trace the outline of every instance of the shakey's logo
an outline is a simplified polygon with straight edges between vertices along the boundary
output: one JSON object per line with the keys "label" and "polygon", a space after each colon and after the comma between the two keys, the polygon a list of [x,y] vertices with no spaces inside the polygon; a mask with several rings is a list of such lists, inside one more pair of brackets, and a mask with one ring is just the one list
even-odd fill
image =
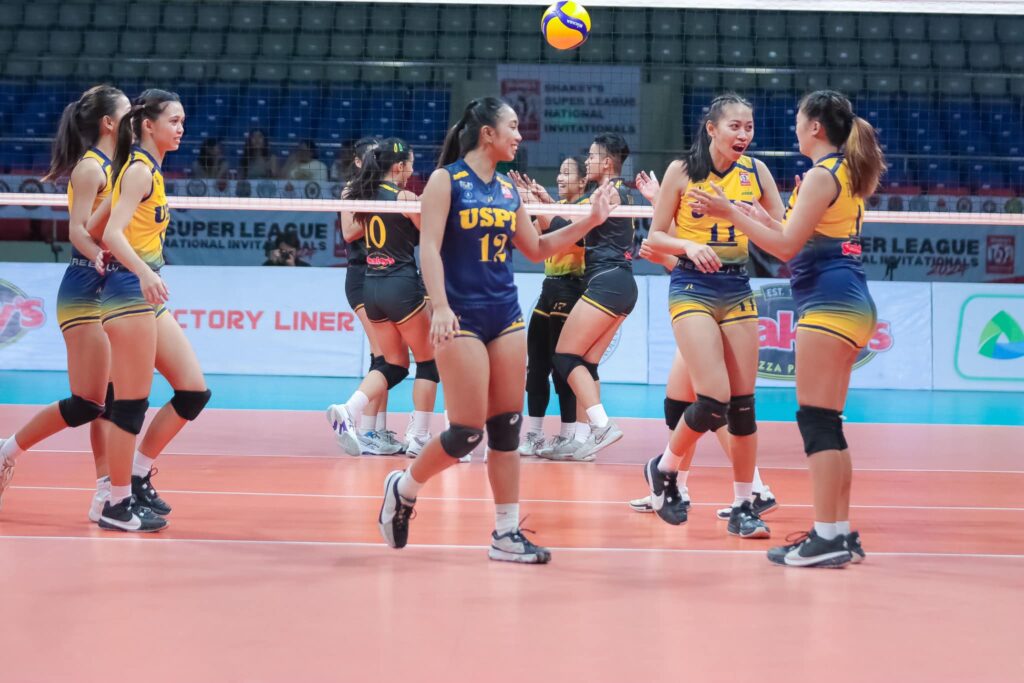
{"label": "shakey's logo", "polygon": [[1001,310],[987,323],[980,334],[978,353],[987,358],[998,360],[1009,360],[1024,357],[1024,332],[1014,318],[1005,311]]}
{"label": "shakey's logo", "polygon": [[44,304],[43,299],[29,296],[10,282],[0,280],[0,347],[12,344],[22,337],[27,331],[42,327],[45,322]]}

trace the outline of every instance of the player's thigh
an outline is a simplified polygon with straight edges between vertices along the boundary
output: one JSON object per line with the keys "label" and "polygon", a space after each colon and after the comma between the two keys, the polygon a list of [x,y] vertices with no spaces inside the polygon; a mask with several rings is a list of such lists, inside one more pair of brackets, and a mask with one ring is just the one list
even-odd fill
{"label": "player's thigh", "polygon": [[520,330],[500,336],[488,344],[489,364],[490,375],[487,417],[510,412],[522,413],[525,388],[526,356],[526,334]]}
{"label": "player's thigh", "polygon": [[157,335],[157,346],[155,364],[157,370],[175,390],[202,391],[206,389],[205,379],[197,356],[191,344],[173,315],[167,313],[156,319]]}
{"label": "player's thigh", "polygon": [[444,390],[445,405],[448,412],[450,422],[470,427],[483,428],[487,415],[487,405],[490,371],[490,362],[487,349],[479,338],[467,336],[455,338],[436,349],[436,359]]}
{"label": "player's thigh", "polygon": [[63,333],[67,350],[68,374],[71,393],[99,404],[104,403],[110,374],[110,343],[99,322],[79,325],[68,329]]}
{"label": "player's thigh", "polygon": [[690,402],[694,402],[696,398],[688,368],[680,351],[676,349],[670,369],[666,389],[666,396],[671,399]]}
{"label": "player's thigh", "polygon": [[677,319],[673,324],[673,331],[680,351],[686,363],[695,393],[726,401],[730,395],[729,378],[724,355],[724,346],[721,330],[716,320],[708,315],[689,315]]}
{"label": "player's thigh", "polygon": [[755,319],[721,326],[721,331],[724,347],[724,356],[730,383],[731,395],[738,396],[754,394],[758,367],[758,358],[760,341],[758,323]]}
{"label": "player's thigh", "polygon": [[798,328],[796,336],[796,384],[798,404],[837,410],[842,410],[845,403],[849,379],[858,350],[846,341],[830,335]]}
{"label": "player's thigh", "polygon": [[619,321],[618,317],[604,312],[593,306],[581,302],[574,306],[564,326],[556,348],[557,352],[582,356],[613,326]]}

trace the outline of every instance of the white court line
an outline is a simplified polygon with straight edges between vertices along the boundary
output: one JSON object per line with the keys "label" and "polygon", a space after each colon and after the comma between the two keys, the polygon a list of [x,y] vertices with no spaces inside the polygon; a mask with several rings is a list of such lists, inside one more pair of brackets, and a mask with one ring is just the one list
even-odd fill
{"label": "white court line", "polygon": [[[177,452],[165,452],[159,456],[184,457],[241,457],[330,460],[364,460],[368,461],[386,459],[391,462],[398,463],[410,461],[409,458],[390,456],[374,456],[370,455],[357,457],[339,454],[308,455],[296,454],[219,453]],[[864,472],[947,473],[1024,475],[1024,470],[1009,471],[1005,470],[943,469],[891,468],[860,468],[855,466],[853,471]],[[605,466],[638,467],[644,463],[604,462],[581,463],[577,462],[560,462],[524,457],[521,461],[524,465],[571,466],[600,465]],[[32,449],[30,453],[41,454],[92,455],[92,451],[68,449]],[[773,466],[759,466],[762,471],[780,470],[785,471],[807,471],[807,467]],[[722,464],[704,465],[696,465],[695,468],[707,468],[726,469],[731,466],[726,462]],[[473,459],[472,464],[484,464],[480,461]]]}
{"label": "white court line", "polygon": [[[336,494],[271,492],[178,490],[161,488],[161,494],[270,497],[358,500],[380,500],[380,495]],[[1014,507],[931,506],[895,505],[850,505],[856,509],[931,510],[1017,512],[1024,512],[1024,508]],[[625,500],[590,500],[536,499],[522,498],[520,502],[527,503],[577,505],[604,505],[625,506],[629,502]],[[93,492],[95,488],[52,486],[9,486],[11,490]],[[417,500],[426,501],[457,502],[474,502],[493,503],[493,498],[461,497],[434,497],[420,496]],[[713,507],[729,507],[731,502],[690,503],[694,506]],[[811,504],[788,503],[779,507],[812,508]]]}
{"label": "white court line", "polygon": [[[157,537],[152,535],[141,536],[35,536],[0,535],[0,540],[63,541],[93,541],[121,543],[188,543],[214,545],[265,545],[386,549],[386,545],[382,543],[331,541],[258,540],[246,539],[198,539]],[[581,547],[549,547],[554,552],[580,552],[630,554],[652,553],[657,554],[703,555],[763,555],[765,550],[693,549],[662,548]],[[869,557],[916,558],[1003,559],[1024,560],[1024,554],[940,553],[914,552],[872,552]],[[420,549],[431,550],[466,550],[481,551],[490,547],[485,545],[420,544],[406,547],[405,551]]]}

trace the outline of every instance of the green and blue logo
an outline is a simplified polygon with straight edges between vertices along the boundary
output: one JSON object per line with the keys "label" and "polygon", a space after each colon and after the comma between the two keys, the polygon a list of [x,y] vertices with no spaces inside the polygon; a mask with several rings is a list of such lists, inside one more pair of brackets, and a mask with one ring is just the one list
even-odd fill
{"label": "green and blue logo", "polygon": [[1015,319],[1004,310],[1000,310],[983,328],[980,335],[978,353],[987,358],[998,360],[1009,360],[1024,357],[1024,332]]}

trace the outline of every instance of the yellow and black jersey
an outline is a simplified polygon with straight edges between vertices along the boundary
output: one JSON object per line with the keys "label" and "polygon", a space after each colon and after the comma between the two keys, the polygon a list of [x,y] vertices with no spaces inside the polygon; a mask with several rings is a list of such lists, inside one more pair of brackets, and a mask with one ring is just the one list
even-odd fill
{"label": "yellow and black jersey", "polygon": [[691,181],[682,192],[675,220],[677,237],[712,247],[724,264],[744,264],[748,259],[748,238],[727,220],[703,215],[692,209],[685,199],[685,194],[691,188],[713,193],[712,184],[719,186],[730,201],[751,204],[760,200],[763,193],[754,161],[749,156],[742,156],[723,173],[713,170],[703,181]]}
{"label": "yellow and black jersey", "polygon": [[[544,266],[545,275],[549,277],[582,277],[585,265],[585,247],[579,242],[572,245],[565,250],[546,259]],[[551,220],[548,233],[569,226],[572,222],[561,217],[556,217]],[[589,204],[590,200],[589,196],[585,196],[575,202],[580,205]],[[565,200],[560,200],[558,204],[566,204]]]}
{"label": "yellow and black jersey", "polygon": [[[864,199],[853,195],[848,164],[841,153],[833,153],[819,159],[813,166],[826,169],[832,174],[836,187],[834,198],[815,229],[815,236],[844,240],[859,239],[864,215]],[[798,187],[790,196],[784,220],[788,219],[790,213],[796,202],[799,191]]]}
{"label": "yellow and black jersey", "polygon": [[125,231],[125,235],[129,243],[135,251],[152,269],[157,270],[164,264],[162,249],[165,235],[169,223],[170,215],[161,168],[154,158],[142,148],[135,147],[120,172],[113,188],[112,209],[117,206],[120,199],[122,181],[127,169],[134,164],[142,164],[151,172],[152,184],[150,191],[138,205]]}
{"label": "yellow and black jersey", "polygon": [[[630,217],[609,217],[605,222],[591,230],[584,239],[585,249],[585,265],[588,272],[596,272],[611,266],[621,266],[632,267],[632,255],[635,227],[634,219]],[[615,178],[610,181],[618,193],[621,205],[631,205],[633,201],[629,189],[622,178]]]}
{"label": "yellow and black jersey", "polygon": [[[97,194],[93,202],[90,213],[95,212],[104,199],[110,194],[112,185],[112,162],[103,152],[93,146],[81,156],[79,163],[88,160],[94,161],[100,165],[105,177],[105,181],[104,185]],[[69,211],[73,205],[74,197],[74,190],[73,185],[70,181],[67,190]],[[87,260],[76,248],[72,247],[72,260],[78,259]]]}

